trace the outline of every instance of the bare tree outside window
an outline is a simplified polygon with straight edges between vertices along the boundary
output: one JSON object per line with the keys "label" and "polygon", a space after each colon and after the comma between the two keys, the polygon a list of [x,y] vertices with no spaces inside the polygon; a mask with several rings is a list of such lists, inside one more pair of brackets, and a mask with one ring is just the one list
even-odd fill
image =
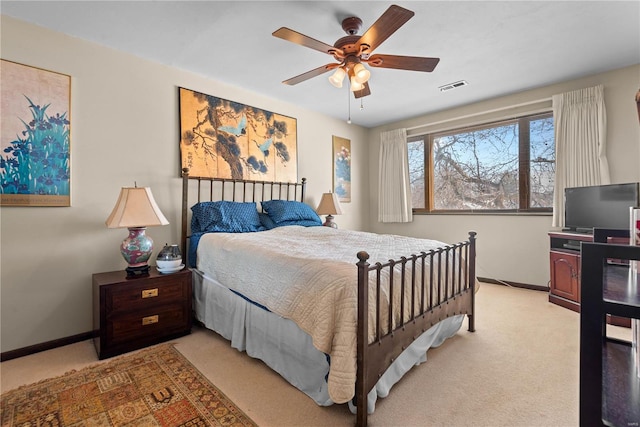
{"label": "bare tree outside window", "polygon": [[437,211],[515,211],[550,210],[553,202],[553,188],[555,172],[555,153],[552,115],[547,114],[516,119],[443,133],[409,138],[408,145],[410,174],[414,210]]}
{"label": "bare tree outside window", "polygon": [[425,153],[424,151],[425,145],[423,140],[421,140],[408,142],[408,160],[409,166],[412,197],[412,204],[413,208],[421,209],[425,209]]}
{"label": "bare tree outside window", "polygon": [[530,208],[551,208],[553,205],[553,195],[555,180],[555,172],[556,168],[555,157],[555,147],[553,117],[535,119],[530,121],[530,183],[531,187],[530,194]]}

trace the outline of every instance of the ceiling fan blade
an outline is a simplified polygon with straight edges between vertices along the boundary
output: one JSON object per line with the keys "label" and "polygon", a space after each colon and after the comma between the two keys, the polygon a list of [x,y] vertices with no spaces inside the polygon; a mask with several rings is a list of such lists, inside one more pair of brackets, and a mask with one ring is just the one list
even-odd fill
{"label": "ceiling fan blade", "polygon": [[302,82],[325,73],[339,66],[339,64],[335,64],[327,64],[299,75],[291,78],[282,82],[283,83],[289,85],[294,85]]}
{"label": "ceiling fan blade", "polygon": [[417,71],[429,72],[433,71],[440,60],[440,58],[419,57],[376,54],[370,56],[366,62],[373,67],[399,69]]}
{"label": "ceiling fan blade", "polygon": [[309,48],[329,54],[335,51],[342,52],[341,50],[322,42],[290,29],[285,27],[282,27],[271,34],[274,36]]}
{"label": "ceiling fan blade", "polygon": [[356,99],[361,98],[367,96],[371,94],[370,88],[368,82],[365,82],[364,84],[364,88],[358,91],[354,91],[354,96]]}
{"label": "ceiling fan blade", "polygon": [[365,44],[369,46],[369,49],[364,52],[369,54],[381,44],[390,36],[410,19],[414,16],[414,12],[396,5],[391,5],[378,19],[362,36],[358,41],[358,44]]}

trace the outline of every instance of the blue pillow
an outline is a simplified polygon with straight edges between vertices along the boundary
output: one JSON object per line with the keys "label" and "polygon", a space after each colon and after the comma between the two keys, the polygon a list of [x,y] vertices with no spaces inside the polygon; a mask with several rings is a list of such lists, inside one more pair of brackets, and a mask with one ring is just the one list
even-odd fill
{"label": "blue pillow", "polygon": [[259,215],[260,221],[263,227],[267,230],[269,230],[277,227],[277,226],[273,220],[269,217],[269,215],[263,212],[260,212]]}
{"label": "blue pillow", "polygon": [[284,225],[292,225],[291,221],[302,222],[297,225],[303,225],[307,226],[312,225],[322,225],[322,221],[316,212],[308,205],[304,203],[296,201],[280,200],[261,201],[263,209],[274,222],[277,226]]}
{"label": "blue pillow", "polygon": [[221,232],[236,233],[262,231],[265,229],[260,220],[255,203],[249,202],[215,201],[217,202],[204,202],[198,203],[191,208],[193,213],[192,217],[191,228],[191,233],[208,232]]}

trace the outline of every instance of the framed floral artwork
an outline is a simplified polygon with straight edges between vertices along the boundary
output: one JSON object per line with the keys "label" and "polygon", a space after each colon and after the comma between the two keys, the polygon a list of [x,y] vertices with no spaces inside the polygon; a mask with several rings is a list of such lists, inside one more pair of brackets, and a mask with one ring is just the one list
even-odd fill
{"label": "framed floral artwork", "polygon": [[179,88],[180,110],[180,147],[182,168],[189,168],[189,176],[202,177],[287,182],[297,182],[297,119],[183,88]]}
{"label": "framed floral artwork", "polygon": [[1,133],[0,148],[0,206],[70,206],[70,104],[71,76],[1,59],[0,64]]}
{"label": "framed floral artwork", "polygon": [[340,137],[334,136],[332,137],[333,155],[333,191],[337,196],[340,202],[351,202],[351,147],[350,140]]}

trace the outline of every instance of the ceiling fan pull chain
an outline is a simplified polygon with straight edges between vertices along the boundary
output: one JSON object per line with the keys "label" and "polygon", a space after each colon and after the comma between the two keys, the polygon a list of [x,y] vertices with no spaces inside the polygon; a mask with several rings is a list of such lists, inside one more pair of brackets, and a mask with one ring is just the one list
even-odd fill
{"label": "ceiling fan pull chain", "polygon": [[347,90],[348,106],[348,118],[347,123],[350,124],[351,124],[351,118],[350,101],[350,90]]}

